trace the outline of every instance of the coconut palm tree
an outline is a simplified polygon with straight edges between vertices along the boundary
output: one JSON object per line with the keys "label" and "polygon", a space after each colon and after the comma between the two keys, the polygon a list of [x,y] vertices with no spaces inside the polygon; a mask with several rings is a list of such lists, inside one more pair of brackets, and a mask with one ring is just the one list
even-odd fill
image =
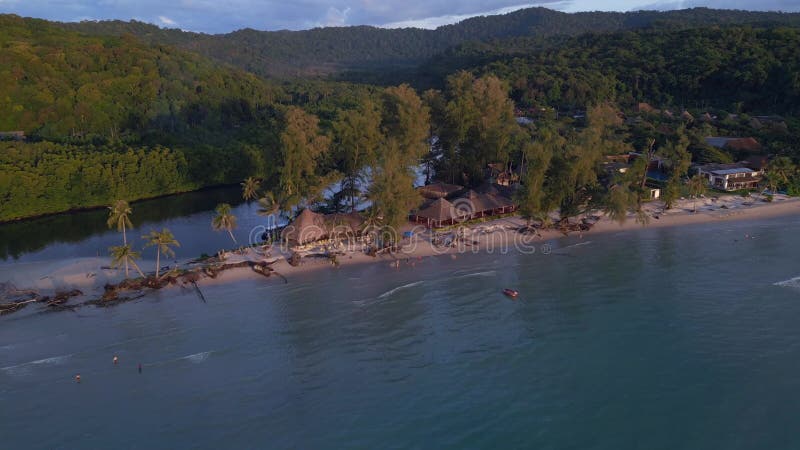
{"label": "coconut palm tree", "polygon": [[125,265],[125,277],[128,278],[128,268],[129,264],[134,266],[134,267],[143,278],[144,274],[134,260],[139,259],[140,254],[132,249],[130,245],[125,244],[121,246],[113,246],[109,248],[112,258],[111,267],[116,268],[121,265]]}
{"label": "coconut palm tree", "polygon": [[215,210],[217,214],[212,220],[212,228],[216,231],[226,230],[235,244],[238,244],[232,232],[237,226],[237,221],[236,216],[232,214],[230,205],[226,203],[222,203],[217,206]]}
{"label": "coconut palm tree", "polygon": [[276,200],[274,196],[271,192],[268,192],[263,195],[265,196],[258,200],[258,206],[257,215],[266,217],[272,215],[280,211],[280,203]]}
{"label": "coconut palm tree", "polygon": [[[117,200],[114,204],[108,207],[109,211],[107,222],[108,227],[112,228],[116,227],[118,231],[121,231],[123,235],[123,246],[127,245],[126,229],[133,227],[130,217],[132,210],[128,202],[124,200]],[[125,269],[126,277],[128,276],[129,268],[127,258],[125,261]]]}
{"label": "coconut palm tree", "polygon": [[160,232],[153,230],[147,235],[141,237],[147,241],[145,247],[155,246],[157,250],[156,268],[155,275],[158,279],[160,268],[160,254],[163,253],[168,256],[175,256],[175,253],[170,246],[180,247],[180,243],[175,238],[173,234],[167,228],[163,228]]}
{"label": "coconut palm tree", "polygon": [[123,200],[117,200],[114,204],[108,207],[109,211],[109,216],[107,220],[107,224],[109,228],[115,227],[123,233],[123,245],[127,245],[126,228],[132,228],[133,226],[130,220],[130,215],[132,214],[132,210],[127,201]]}
{"label": "coconut palm tree", "polygon": [[253,177],[248,177],[240,184],[242,187],[242,196],[245,201],[249,202],[258,199],[258,191],[261,181]]}
{"label": "coconut palm tree", "polygon": [[707,182],[705,177],[698,173],[691,177],[688,182],[688,188],[690,195],[692,195],[694,199],[693,206],[693,212],[697,212],[696,206],[696,202],[698,197],[706,192],[706,184]]}

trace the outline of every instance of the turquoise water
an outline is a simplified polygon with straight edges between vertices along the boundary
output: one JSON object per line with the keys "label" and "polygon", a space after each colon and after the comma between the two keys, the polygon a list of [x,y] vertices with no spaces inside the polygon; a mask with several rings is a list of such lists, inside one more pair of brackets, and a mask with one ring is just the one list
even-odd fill
{"label": "turquoise water", "polygon": [[[262,279],[204,289],[205,305],[191,292],[159,293],[119,307],[39,314],[21,313],[0,318],[0,439],[2,448],[327,448],[748,449],[799,449],[796,426],[800,411],[800,283],[800,217],[753,222],[731,222],[555,241],[552,255],[484,255],[426,259],[415,267],[390,268],[384,264],[319,272],[290,278],[288,285]],[[508,285],[522,292],[515,302],[498,293]]]}

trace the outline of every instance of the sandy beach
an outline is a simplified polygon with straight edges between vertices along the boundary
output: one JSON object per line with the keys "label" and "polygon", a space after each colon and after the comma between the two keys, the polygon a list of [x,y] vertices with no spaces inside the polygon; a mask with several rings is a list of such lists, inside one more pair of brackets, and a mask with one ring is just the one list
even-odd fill
{"label": "sandy beach", "polygon": [[[402,231],[414,231],[413,237],[403,239],[399,253],[367,256],[361,243],[350,247],[340,243],[335,265],[328,257],[317,256],[330,249],[330,245],[311,247],[302,252],[304,256],[299,265],[290,265],[287,260],[288,256],[275,247],[266,255],[253,249],[227,253],[225,263],[234,263],[247,260],[257,262],[269,261],[273,269],[291,281],[292,276],[317,270],[336,270],[342,267],[364,264],[384,264],[388,267],[411,265],[430,257],[458,258],[459,254],[470,253],[542,252],[548,241],[562,238],[566,235],[558,229],[548,229],[524,235],[516,231],[527,222],[517,215],[468,225],[438,233],[410,224]],[[36,263],[4,265],[0,282],[7,282],[20,290],[35,290],[43,296],[79,288],[84,294],[80,301],[98,298],[102,295],[106,284],[119,282],[125,277],[122,270],[108,268],[109,259],[100,257],[58,260]],[[723,196],[718,198],[682,199],[671,209],[664,211],[662,202],[651,202],[645,207],[649,220],[645,228],[655,228],[738,220],[759,219],[800,214],[800,199],[777,195],[773,202],[766,202],[756,197]],[[624,223],[613,222],[596,211],[586,216],[599,218],[589,231],[571,234],[594,235],[635,230],[644,228],[631,214]],[[230,283],[246,279],[261,279],[268,283],[284,282],[279,278],[267,279],[245,267],[226,270],[214,278],[202,278],[197,282],[200,287]],[[191,268],[187,260],[181,264],[181,268]],[[693,212],[696,203],[697,212]]]}

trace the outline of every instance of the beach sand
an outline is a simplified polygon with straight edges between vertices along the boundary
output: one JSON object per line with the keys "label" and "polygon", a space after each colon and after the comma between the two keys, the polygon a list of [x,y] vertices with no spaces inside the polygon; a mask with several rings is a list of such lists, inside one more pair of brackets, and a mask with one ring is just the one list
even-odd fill
{"label": "beach sand", "polygon": [[[251,249],[241,254],[231,252],[225,263],[233,263],[247,259],[253,261],[274,261],[271,267],[290,281],[292,276],[316,270],[336,270],[342,267],[364,264],[384,264],[388,267],[411,265],[424,258],[441,257],[457,258],[461,253],[540,251],[546,242],[565,237],[562,232],[554,229],[542,230],[536,234],[523,235],[515,231],[526,223],[521,217],[507,217],[467,226],[463,230],[464,236],[451,247],[436,246],[431,243],[432,233],[422,227],[409,224],[403,231],[415,230],[413,238],[403,240],[400,251],[392,255],[385,254],[374,257],[366,255],[361,247],[347,249],[343,255],[337,257],[338,264],[334,266],[328,258],[304,258],[299,266],[291,266],[286,259],[289,255],[274,250],[272,256],[266,257]],[[101,297],[105,284],[119,282],[125,277],[122,270],[108,269],[108,258],[81,258],[26,264],[11,264],[4,266],[3,281],[9,282],[18,289],[33,289],[44,295],[51,295],[57,291],[80,289],[84,294],[84,300]],[[671,210],[664,211],[662,202],[650,202],[645,209],[650,219],[647,228],[671,227],[724,221],[758,219],[800,214],[800,199],[777,195],[771,204],[757,197],[746,198],[732,195],[718,198],[703,198],[696,200],[697,212],[693,212],[695,201],[690,199],[679,200]],[[230,283],[246,279],[261,279],[265,282],[283,283],[279,276],[267,280],[247,267],[223,271],[215,278],[203,278],[197,283],[200,287]],[[610,220],[599,213],[594,214],[601,217],[590,230],[579,234],[592,236],[644,228],[632,215],[622,224]],[[453,239],[456,231],[438,234],[444,240]]]}

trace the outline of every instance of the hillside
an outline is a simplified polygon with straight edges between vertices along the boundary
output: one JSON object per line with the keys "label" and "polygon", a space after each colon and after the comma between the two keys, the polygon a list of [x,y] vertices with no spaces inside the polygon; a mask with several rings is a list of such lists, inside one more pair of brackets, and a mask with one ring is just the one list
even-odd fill
{"label": "hillside", "polygon": [[331,75],[346,71],[359,71],[385,68],[398,69],[413,67],[453,46],[467,42],[510,37],[545,37],[559,35],[575,35],[653,27],[679,28],[731,24],[767,24],[800,25],[800,14],[795,14],[698,9],[663,12],[644,11],[625,13],[609,13],[597,12],[568,14],[541,8],[530,8],[503,15],[473,18],[433,30],[409,29],[384,29],[366,26],[312,29],[304,31],[259,31],[248,29],[222,35],[211,35],[163,29],[138,22],[105,21],[60,24],[66,28],[100,35],[115,35],[132,34],[150,43],[175,45],[234,65],[262,76],[286,77]]}
{"label": "hillside", "polygon": [[800,28],[723,26],[681,30],[649,29],[599,34],[589,34],[572,38],[549,40],[518,38],[466,44],[452,49],[422,65],[417,77],[442,85],[448,75],[459,70],[495,74],[506,80],[512,88],[512,95],[520,106],[552,106],[581,109],[586,105],[609,100],[629,105],[644,101],[681,108],[721,107],[731,111],[800,114]]}
{"label": "hillside", "polygon": [[0,15],[0,131],[23,130],[29,142],[0,142],[0,221],[80,207],[103,205],[118,197],[134,199],[156,196],[217,184],[236,182],[256,170],[269,174],[265,162],[274,156],[278,130],[275,110],[284,90],[242,70],[225,67],[204,57],[171,47],[146,45],[129,36],[89,36],[69,31],[41,20]]}

